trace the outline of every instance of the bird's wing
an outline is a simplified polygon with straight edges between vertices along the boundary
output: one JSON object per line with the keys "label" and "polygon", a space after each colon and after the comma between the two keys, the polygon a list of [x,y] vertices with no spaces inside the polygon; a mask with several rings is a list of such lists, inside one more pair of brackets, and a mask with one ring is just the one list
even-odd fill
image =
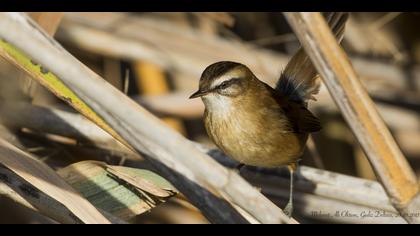
{"label": "bird's wing", "polygon": [[[305,103],[310,99],[315,100],[314,95],[318,93],[321,81],[320,80],[316,70],[303,48],[300,48],[291,59],[282,73],[276,85],[276,90],[288,97],[293,101]],[[326,19],[330,26],[338,41],[341,42],[344,32],[345,23],[348,17],[348,13],[335,12],[326,14]]]}
{"label": "bird's wing", "polygon": [[310,133],[320,131],[322,128],[320,120],[307,109],[304,104],[290,101],[281,105],[283,111],[292,125],[294,132],[299,133]]}
{"label": "bird's wing", "polygon": [[272,96],[281,109],[282,114],[285,114],[294,132],[299,133],[310,133],[320,131],[322,127],[321,126],[320,120],[307,109],[305,104],[300,102],[293,101],[289,97],[285,96],[276,90],[267,85],[266,84],[267,89],[271,92]]}
{"label": "bird's wing", "polygon": [[310,133],[319,131],[322,129],[321,125],[320,120],[316,117],[302,104],[294,104],[297,106],[291,110],[293,111],[288,114],[290,120],[291,120],[295,127],[295,131],[299,133]]}

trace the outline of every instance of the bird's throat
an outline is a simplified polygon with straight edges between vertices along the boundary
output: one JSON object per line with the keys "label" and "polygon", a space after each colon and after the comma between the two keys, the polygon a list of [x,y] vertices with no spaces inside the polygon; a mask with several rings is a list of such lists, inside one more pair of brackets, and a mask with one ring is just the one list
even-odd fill
{"label": "bird's throat", "polygon": [[217,116],[221,118],[230,116],[234,111],[235,107],[231,98],[217,94],[209,94],[202,98],[205,105],[207,111],[211,111],[212,115]]}

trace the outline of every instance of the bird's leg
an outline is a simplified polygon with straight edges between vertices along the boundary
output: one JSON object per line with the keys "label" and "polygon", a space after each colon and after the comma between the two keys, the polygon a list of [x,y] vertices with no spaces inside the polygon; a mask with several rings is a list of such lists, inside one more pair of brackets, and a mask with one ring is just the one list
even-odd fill
{"label": "bird's leg", "polygon": [[294,174],[293,174],[297,168],[297,163],[293,163],[288,165],[288,169],[290,174],[290,185],[289,200],[285,208],[284,207],[284,212],[287,216],[292,217],[293,211],[293,194]]}

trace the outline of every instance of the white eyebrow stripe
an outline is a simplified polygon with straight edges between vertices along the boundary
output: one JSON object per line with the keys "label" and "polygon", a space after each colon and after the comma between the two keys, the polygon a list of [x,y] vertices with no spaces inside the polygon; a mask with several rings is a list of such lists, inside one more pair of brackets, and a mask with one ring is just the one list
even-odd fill
{"label": "white eyebrow stripe", "polygon": [[216,87],[222,83],[229,80],[233,78],[232,75],[224,75],[220,77],[213,81],[210,87],[212,89]]}

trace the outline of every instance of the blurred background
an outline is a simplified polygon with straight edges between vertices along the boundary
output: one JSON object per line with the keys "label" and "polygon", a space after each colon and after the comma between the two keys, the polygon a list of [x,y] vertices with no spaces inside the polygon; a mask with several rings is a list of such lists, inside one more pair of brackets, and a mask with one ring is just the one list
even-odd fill
{"label": "blurred background", "polygon": [[[300,45],[281,13],[229,13],[220,12],[216,13],[65,13],[54,36],[63,47],[90,68],[151,112],[162,119],[166,124],[186,137],[210,147],[214,147],[205,132],[202,120],[203,106],[199,99],[189,100],[189,95],[197,89],[200,75],[207,65],[220,60],[230,60],[240,62],[250,67],[261,80],[273,86],[287,62]],[[420,13],[351,13],[342,44],[363,83],[374,101],[378,110],[415,172],[420,176],[420,35],[418,28]],[[316,102],[310,102],[310,108],[321,120],[324,129],[313,135],[301,164],[366,179],[377,180],[368,161],[326,89],[323,85]],[[67,105],[34,81],[16,77],[24,77],[11,65],[0,58],[0,99],[30,100],[34,105],[50,107],[73,112],[72,108]],[[75,162],[102,156],[86,152],[49,140],[35,132],[20,130],[19,135],[28,147],[32,147],[31,152],[56,170]],[[173,198],[152,211],[136,217],[133,221],[137,223],[206,223],[205,218],[183,198]],[[10,212],[10,215],[0,214],[0,223],[45,223],[54,221],[28,210],[9,200],[0,197],[0,212]],[[272,184],[271,180],[258,179],[258,185]],[[119,162],[107,156],[109,163]],[[304,219],[309,222],[318,222],[313,219]]]}

